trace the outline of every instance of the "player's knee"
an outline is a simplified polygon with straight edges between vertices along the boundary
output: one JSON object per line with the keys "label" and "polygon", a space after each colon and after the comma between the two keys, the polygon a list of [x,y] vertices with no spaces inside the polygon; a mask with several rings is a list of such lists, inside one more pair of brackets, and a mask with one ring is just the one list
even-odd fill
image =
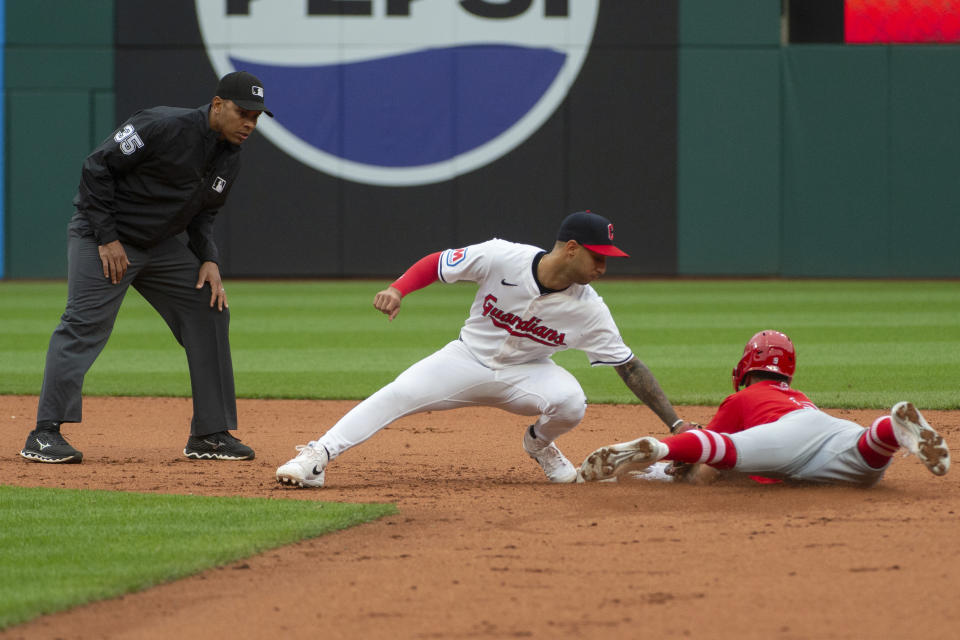
{"label": "player's knee", "polygon": [[225,306],[221,311],[215,306],[209,309],[205,309],[201,317],[196,320],[209,331],[217,333],[225,333],[229,331],[230,320],[229,311]]}
{"label": "player's knee", "polygon": [[550,414],[551,420],[553,420],[574,426],[582,420],[585,414],[586,408],[586,399],[582,392],[569,394],[555,400]]}

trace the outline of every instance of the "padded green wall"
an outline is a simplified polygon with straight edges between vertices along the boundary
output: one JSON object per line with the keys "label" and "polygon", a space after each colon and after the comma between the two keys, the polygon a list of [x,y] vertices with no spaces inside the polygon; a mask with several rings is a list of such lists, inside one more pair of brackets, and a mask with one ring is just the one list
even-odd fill
{"label": "padded green wall", "polygon": [[62,278],[66,272],[66,224],[72,214],[72,200],[78,184],[82,159],[114,127],[113,66],[114,0],[43,0],[9,0],[6,4],[5,86],[7,103],[6,192],[6,278]]}
{"label": "padded green wall", "polygon": [[775,274],[780,268],[781,218],[779,214],[781,192],[780,11],[779,4],[765,0],[685,0],[681,2],[678,95],[678,272],[682,274]]}
{"label": "padded green wall", "polygon": [[783,53],[785,118],[783,275],[823,276],[952,277],[960,276],[960,254],[955,249],[960,226],[960,192],[957,188],[957,152],[960,142],[960,47],[881,47],[807,46],[786,48]]}
{"label": "padded green wall", "polygon": [[960,277],[960,253],[955,249],[960,232],[960,191],[957,187],[957,151],[960,140],[960,46],[780,45],[779,3],[747,0],[681,0],[678,136],[678,272],[683,275],[771,275],[801,277]]}
{"label": "padded green wall", "polygon": [[784,49],[785,72],[784,211],[783,275],[823,276],[839,275],[864,276],[883,274],[888,265],[887,236],[889,213],[887,202],[886,141],[889,122],[885,112],[888,91],[885,70],[886,48],[879,47],[803,46]]}
{"label": "padded green wall", "polygon": [[678,270],[682,273],[739,274],[776,272],[780,266],[780,101],[778,89],[780,69],[778,52],[764,49],[714,49],[689,47],[680,52],[681,77],[678,122]]}
{"label": "padded green wall", "polygon": [[892,47],[888,63],[890,83],[889,102],[889,176],[890,190],[889,207],[890,263],[894,274],[902,276],[960,276],[960,138],[960,47],[924,47]]}
{"label": "padded green wall", "polygon": [[680,0],[679,7],[680,34],[679,39],[681,45],[698,46],[741,47],[778,45],[780,41],[780,2],[768,0]]}

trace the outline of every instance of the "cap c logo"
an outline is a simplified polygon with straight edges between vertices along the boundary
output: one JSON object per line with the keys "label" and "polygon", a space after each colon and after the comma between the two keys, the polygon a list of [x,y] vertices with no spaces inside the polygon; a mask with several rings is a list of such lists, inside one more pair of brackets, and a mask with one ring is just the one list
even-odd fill
{"label": "cap c logo", "polygon": [[196,0],[198,23],[209,58],[218,76],[240,69],[253,73],[271,88],[271,106],[277,118],[258,124],[258,129],[282,150],[307,165],[331,175],[369,184],[401,186],[442,182],[495,161],[525,141],[554,113],[574,83],[592,42],[600,0],[313,0],[309,3],[278,0],[219,2]]}
{"label": "cap c logo", "polygon": [[608,225],[608,236],[609,240],[613,241],[614,237],[613,223],[609,224]]}

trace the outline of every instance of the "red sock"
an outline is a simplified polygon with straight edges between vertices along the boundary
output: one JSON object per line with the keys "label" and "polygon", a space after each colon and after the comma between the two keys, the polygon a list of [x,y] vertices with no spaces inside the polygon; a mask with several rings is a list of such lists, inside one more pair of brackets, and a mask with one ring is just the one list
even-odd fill
{"label": "red sock", "polygon": [[883,416],[874,421],[872,425],[858,438],[857,447],[859,452],[867,464],[873,468],[883,468],[899,448],[899,444],[894,433],[890,416]]}
{"label": "red sock", "polygon": [[688,463],[704,463],[719,469],[732,469],[737,461],[737,453],[733,442],[727,435],[708,430],[692,430],[676,435],[665,438],[661,441],[669,447],[669,453],[664,459]]}

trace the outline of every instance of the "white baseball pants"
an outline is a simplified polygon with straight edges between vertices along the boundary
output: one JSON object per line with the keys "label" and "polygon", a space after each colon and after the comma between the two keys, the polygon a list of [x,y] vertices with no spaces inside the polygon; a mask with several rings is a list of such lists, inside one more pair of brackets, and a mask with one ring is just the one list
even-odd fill
{"label": "white baseball pants", "polygon": [[452,409],[470,406],[492,406],[518,415],[539,416],[535,424],[535,432],[538,438],[551,441],[575,427],[583,418],[586,407],[586,398],[580,385],[573,375],[549,359],[498,369],[490,369],[475,358],[463,342],[458,339],[408,368],[394,380],[352,409],[318,440],[328,451],[331,459],[368,439],[380,430],[399,418],[420,412]]}
{"label": "white baseball pants", "polygon": [[852,422],[835,417],[815,409],[801,409],[786,414],[775,422],[757,426],[729,435],[737,450],[736,471],[787,478],[800,481],[871,486],[879,481],[889,465],[876,469],[868,466],[858,451],[856,443],[864,432],[864,428]]}

